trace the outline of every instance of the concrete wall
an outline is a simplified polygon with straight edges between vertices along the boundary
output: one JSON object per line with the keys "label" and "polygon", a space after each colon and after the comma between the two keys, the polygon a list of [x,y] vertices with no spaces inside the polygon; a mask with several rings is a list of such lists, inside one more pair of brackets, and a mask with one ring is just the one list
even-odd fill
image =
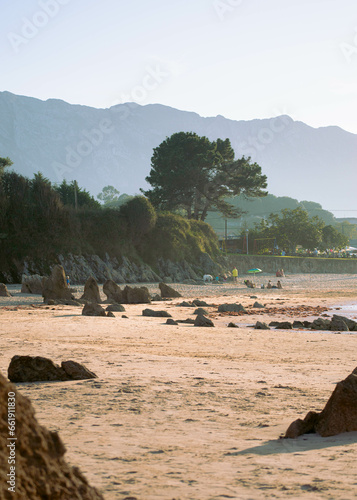
{"label": "concrete wall", "polygon": [[231,270],[236,265],[240,274],[245,274],[249,268],[259,268],[264,272],[273,273],[282,268],[287,273],[322,273],[345,274],[357,274],[357,258],[350,258],[346,259],[338,258],[325,258],[313,257],[309,258],[293,257],[242,255],[227,255],[227,263]]}

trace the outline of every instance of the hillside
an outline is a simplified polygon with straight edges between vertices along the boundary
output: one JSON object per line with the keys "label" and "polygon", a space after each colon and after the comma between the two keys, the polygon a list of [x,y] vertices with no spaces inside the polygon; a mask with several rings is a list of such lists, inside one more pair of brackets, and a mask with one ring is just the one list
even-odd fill
{"label": "hillside", "polygon": [[228,120],[221,116],[204,118],[195,113],[180,111],[163,105],[151,105],[141,106],[133,103],[121,104],[108,109],[101,109],[69,104],[63,101],[52,99],[46,101],[15,95],[8,92],[0,92],[0,156],[8,156],[13,160],[16,171],[29,177],[39,170],[53,182],[76,179],[79,184],[96,196],[106,184],[114,185],[121,193],[135,194],[142,187],[146,187],[145,176],[149,173],[152,150],[166,137],[177,131],[192,131],[212,139],[229,137],[237,156],[249,156],[261,165],[264,174],[268,175],[268,190],[274,195],[291,197],[301,200],[312,200],[321,204],[325,210],[354,209],[353,202],[355,189],[353,180],[356,176],[357,136],[336,127],[314,128],[285,116],[262,120],[242,121]]}

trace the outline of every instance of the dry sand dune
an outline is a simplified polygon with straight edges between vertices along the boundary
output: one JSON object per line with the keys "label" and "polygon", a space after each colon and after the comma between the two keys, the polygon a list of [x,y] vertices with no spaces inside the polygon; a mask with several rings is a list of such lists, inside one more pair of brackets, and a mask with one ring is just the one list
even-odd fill
{"label": "dry sand dune", "polygon": [[[168,326],[163,318],[142,317],[143,305],[126,305],[126,319],[118,312],[115,318],[83,317],[79,308],[65,306],[43,306],[41,297],[19,294],[19,287],[8,286],[15,296],[0,299],[0,371],[6,375],[11,357],[16,354],[46,356],[58,363],[69,358],[83,363],[98,375],[98,379],[70,382],[17,384],[20,391],[31,399],[40,423],[59,433],[67,448],[67,461],[79,466],[92,485],[99,488],[107,500],[125,498],[179,500],[297,498],[312,499],[355,499],[357,492],[356,460],[357,456],[357,432],[326,438],[308,434],[293,440],[278,439],[292,421],[312,410],[322,409],[338,381],[344,379],[357,365],[356,348],[357,334],[279,330],[259,331],[250,327],[257,321],[315,318],[314,311],[300,306],[324,306],[329,316],[336,312],[357,319],[357,275],[292,275],[283,279],[284,290],[249,290],[240,283],[191,287],[186,285],[174,285],[187,299],[200,298],[211,304],[238,302],[250,308],[256,299],[266,305],[269,312],[240,316],[219,315],[216,307],[207,308],[216,328],[197,328],[190,325]],[[150,308],[167,310],[176,319],[193,318],[193,309],[176,306],[182,299],[153,303]],[[267,282],[268,277],[256,277],[256,283]],[[227,328],[229,321],[237,323],[240,328]],[[157,284],[151,284],[150,289],[157,293]]]}

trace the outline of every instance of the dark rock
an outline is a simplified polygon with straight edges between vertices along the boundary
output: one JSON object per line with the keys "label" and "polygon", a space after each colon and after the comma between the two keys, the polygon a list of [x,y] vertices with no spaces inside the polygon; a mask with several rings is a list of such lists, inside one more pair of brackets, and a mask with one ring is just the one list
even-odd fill
{"label": "dark rock", "polygon": [[232,303],[234,304],[223,304],[218,307],[218,312],[246,312],[246,309],[240,304]]}
{"label": "dark rock", "polygon": [[275,327],[281,323],[277,321],[272,321],[268,324],[270,325],[268,326]]}
{"label": "dark rock", "polygon": [[185,307],[196,307],[194,306],[196,305],[191,302],[184,301],[179,304],[177,304],[178,306]]}
{"label": "dark rock", "polygon": [[253,308],[265,308],[265,306],[256,301],[253,305]]}
{"label": "dark rock", "polygon": [[205,302],[205,301],[198,299],[194,299],[192,302],[192,304],[198,307],[207,307],[210,305]]}
{"label": "dark rock", "polygon": [[71,380],[81,380],[88,379],[97,378],[97,375],[89,370],[83,365],[77,362],[70,360],[61,362],[61,366],[65,372]]}
{"label": "dark rock", "polygon": [[288,428],[284,437],[287,438],[295,438],[302,434],[315,433],[315,426],[317,422],[319,414],[311,410],[302,421],[302,419],[298,419],[290,424]]}
{"label": "dark rock", "polygon": [[209,314],[204,308],[200,307],[196,309],[195,310],[193,314],[200,315],[204,315],[204,316]]}
{"label": "dark rock", "polygon": [[337,384],[324,409],[320,413],[310,412],[307,414],[304,420],[299,419],[293,422],[286,431],[285,438],[295,438],[302,434],[306,433],[317,432],[323,437],[331,436],[346,432],[357,431],[357,367],[347,378]]}
{"label": "dark rock", "polygon": [[128,316],[124,315],[122,315],[122,318],[128,319]]}
{"label": "dark rock", "polygon": [[339,318],[333,317],[330,323],[330,330],[333,331],[349,331],[349,329],[345,321],[341,318]]}
{"label": "dark rock", "polygon": [[182,297],[182,295],[174,289],[166,284],[166,283],[161,282],[160,284],[159,282],[159,286],[161,293],[162,298],[173,298]]}
{"label": "dark rock", "polygon": [[303,321],[303,324],[305,328],[309,329],[311,328],[311,324],[313,324],[309,321],[305,321],[307,320]]}
{"label": "dark rock", "polygon": [[44,281],[48,278],[35,274],[37,275],[26,276],[28,275],[23,275],[22,278],[22,282],[21,293],[33,294],[37,294],[42,295],[43,291],[43,287]]}
{"label": "dark rock", "polygon": [[47,304],[50,305],[60,305],[76,306],[81,306],[84,304],[78,300],[73,300],[69,299],[67,300],[61,299],[57,299],[55,300],[47,301]]}
{"label": "dark rock", "polygon": [[171,314],[166,311],[157,311],[149,309],[146,309],[142,311],[142,315],[144,316],[155,317],[172,317]]}
{"label": "dark rock", "polygon": [[155,294],[151,296],[151,301],[165,301],[165,299],[158,294]]}
{"label": "dark rock", "polygon": [[199,327],[214,327],[214,325],[212,321],[208,318],[202,315],[197,315],[196,319],[194,321],[194,326]]}
{"label": "dark rock", "polygon": [[175,320],[179,323],[194,324],[195,322],[196,321],[190,318],[188,318],[184,320]]}
{"label": "dark rock", "polygon": [[101,301],[101,299],[98,285],[96,281],[93,277],[89,277],[86,282],[84,288],[84,292],[81,298],[83,300],[90,302],[99,304]]}
{"label": "dark rock", "polygon": [[107,311],[107,312],[106,316],[109,317],[115,317],[114,313],[111,311]]}
{"label": "dark rock", "polygon": [[65,273],[63,267],[59,265],[55,265],[52,270],[50,277],[43,281],[43,290],[42,294],[44,298],[44,302],[48,304],[48,300],[54,300],[58,299],[62,300],[73,300],[74,298],[71,291],[68,287]]}
{"label": "dark rock", "polygon": [[[21,500],[29,499],[34,500],[52,499],[63,500],[67,499],[104,500],[103,496],[94,488],[89,485],[87,480],[77,467],[71,466],[65,461],[64,456],[66,449],[58,434],[40,426],[35,417],[35,412],[28,398],[23,396],[19,391],[0,374],[0,463],[3,474],[3,479],[0,484],[0,499],[6,499],[15,498]],[[6,482],[5,475],[9,470],[8,460],[9,456],[8,403],[8,398],[13,392],[16,403],[16,493],[12,493],[7,489],[11,486]]]}
{"label": "dark rock", "polygon": [[10,297],[12,296],[8,290],[5,284],[4,283],[0,283],[0,296],[5,297]]}
{"label": "dark rock", "polygon": [[108,312],[108,311],[115,312],[125,312],[125,309],[123,305],[121,304],[111,304],[107,306],[105,310]]}
{"label": "dark rock", "polygon": [[236,324],[232,322],[229,322],[227,326],[231,328],[238,328],[240,327]]}
{"label": "dark rock", "polygon": [[311,322],[310,329],[315,330],[330,330],[330,320],[321,318],[317,318],[312,323]]}
{"label": "dark rock", "polygon": [[166,324],[171,325],[178,325],[178,322],[172,319],[173,318],[168,318],[166,322]]}
{"label": "dark rock", "polygon": [[331,322],[338,321],[343,321],[347,326],[350,332],[351,331],[357,331],[357,322],[353,320],[346,317],[341,316],[337,315],[333,315]]}
{"label": "dark rock", "polygon": [[15,382],[51,381],[81,380],[83,379],[96,378],[95,374],[82,365],[74,361],[66,361],[61,363],[61,367],[56,364],[50,359],[38,356],[34,357],[30,356],[14,356],[11,360],[8,369],[8,377],[10,381]]}
{"label": "dark rock", "polygon": [[148,288],[144,286],[140,287],[131,287],[127,285],[123,291],[123,298],[122,303],[127,304],[151,303],[151,299],[150,294]]}
{"label": "dark rock", "polygon": [[270,330],[270,327],[264,322],[257,321],[254,327],[254,329],[266,330]]}
{"label": "dark rock", "polygon": [[287,321],[282,321],[284,322],[277,322],[277,325],[274,327],[277,329],[292,329],[292,323]]}
{"label": "dark rock", "polygon": [[108,302],[121,303],[123,302],[123,292],[119,286],[112,280],[108,278],[103,285],[103,292],[107,297]]}
{"label": "dark rock", "polygon": [[304,326],[303,322],[295,320],[293,323],[293,328],[304,328]]}
{"label": "dark rock", "polygon": [[69,380],[70,378],[61,367],[57,365],[50,359],[38,356],[34,357],[30,356],[23,356],[15,355],[11,360],[8,369],[8,377],[10,381],[15,382],[51,381],[60,381]]}
{"label": "dark rock", "polygon": [[86,304],[85,305],[82,311],[82,315],[87,316],[106,316],[106,313],[102,306],[101,307],[98,303],[90,302]]}

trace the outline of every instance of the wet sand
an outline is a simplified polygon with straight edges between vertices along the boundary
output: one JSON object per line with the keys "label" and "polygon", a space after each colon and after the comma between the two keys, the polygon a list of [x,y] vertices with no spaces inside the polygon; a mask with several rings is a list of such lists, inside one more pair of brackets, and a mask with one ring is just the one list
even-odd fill
{"label": "wet sand", "polygon": [[[253,330],[256,321],[315,319],[318,308],[326,309],[323,314],[345,314],[357,320],[357,275],[292,275],[282,279],[284,290],[247,289],[240,278],[238,284],[192,286],[177,284],[172,286],[183,294],[183,299],[152,303],[149,308],[169,311],[175,319],[194,318],[194,309],[176,306],[183,300],[202,299],[213,307],[206,307],[216,328],[199,328],[183,324],[176,326],[165,325],[166,318],[142,317],[146,305],[125,305],[127,318],[116,312],[116,318],[82,317],[80,308],[65,306],[43,306],[41,297],[21,294],[16,286],[7,287],[15,294],[10,298],[0,298],[0,371],[6,375],[11,357],[16,354],[45,356],[58,363],[69,358],[82,363],[98,374],[98,379],[70,382],[17,384],[20,391],[31,399],[39,422],[52,430],[58,431],[67,448],[66,460],[80,467],[92,485],[98,487],[107,500],[131,497],[141,499],[261,499],[272,498],[355,499],[357,490],[356,468],[357,432],[326,438],[315,435],[306,435],[294,440],[278,440],[292,421],[310,411],[322,409],[338,381],[346,377],[356,366],[356,334],[292,330]],[[219,315],[216,308],[220,303],[242,303],[252,313],[248,315]],[[270,276],[256,276],[256,284],[277,280]],[[256,300],[266,305],[266,309],[253,311],[252,306]],[[149,284],[151,292],[158,292],[157,284]],[[236,323],[240,328],[227,328],[229,321]]]}

